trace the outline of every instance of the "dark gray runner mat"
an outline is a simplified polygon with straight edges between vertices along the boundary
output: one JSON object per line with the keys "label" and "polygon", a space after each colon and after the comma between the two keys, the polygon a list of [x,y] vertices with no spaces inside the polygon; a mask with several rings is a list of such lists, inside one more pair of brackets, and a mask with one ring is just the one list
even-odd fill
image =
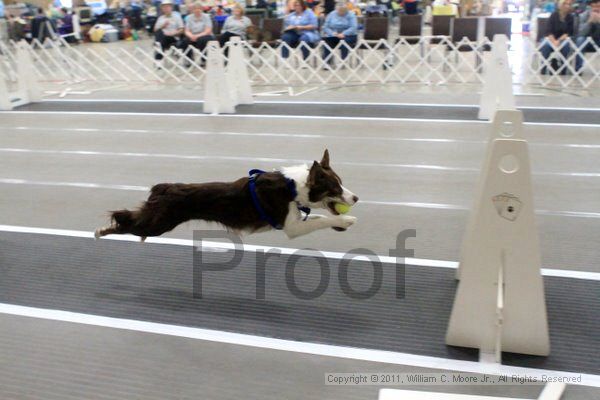
{"label": "dark gray runner mat", "polygon": [[[405,298],[396,299],[396,268],[391,264],[383,264],[383,287],[369,300],[352,299],[342,292],[338,282],[339,260],[328,259],[329,285],[321,296],[311,300],[300,299],[291,293],[285,281],[287,256],[271,257],[266,264],[265,299],[256,299],[257,253],[244,252],[240,265],[233,270],[204,273],[202,298],[193,298],[193,248],[188,246],[149,244],[43,235],[0,232],[0,302],[28,306],[242,333],[307,342],[375,349],[473,361],[477,360],[477,350],[445,346],[444,336],[456,286],[452,269],[407,266],[405,274]],[[545,277],[552,352],[548,358],[504,353],[504,364],[595,374],[600,374],[600,361],[594,356],[600,347],[598,311],[600,307],[600,283],[595,281],[550,277]],[[316,259],[303,256],[296,260],[295,283],[301,290],[310,291],[317,287],[322,277]],[[365,261],[353,261],[348,269],[348,280],[355,291],[365,291],[373,282],[373,266]],[[204,262],[225,262],[232,257],[232,252],[203,252]]]}
{"label": "dark gray runner mat", "polygon": [[[289,103],[260,103],[252,105],[241,105],[236,108],[236,114],[247,115],[327,116],[332,117],[353,117],[390,118],[405,119],[410,118],[436,120],[444,119],[455,120],[477,120],[478,107],[460,106],[395,105],[343,104],[297,104]],[[71,100],[67,101],[49,101],[29,104],[16,108],[25,111],[65,111],[88,112],[135,113],[194,114],[202,113],[202,104],[197,102],[147,102],[131,100],[122,102],[84,101]],[[567,123],[580,124],[600,124],[600,109],[591,111],[585,110],[541,109],[528,108],[523,110],[525,122]]]}

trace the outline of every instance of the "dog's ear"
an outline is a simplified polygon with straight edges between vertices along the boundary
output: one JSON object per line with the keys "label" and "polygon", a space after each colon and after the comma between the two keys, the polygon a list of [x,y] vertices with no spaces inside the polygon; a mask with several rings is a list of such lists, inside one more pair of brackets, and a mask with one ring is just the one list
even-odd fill
{"label": "dog's ear", "polygon": [[320,163],[323,168],[330,168],[330,159],[328,149],[325,149],[322,159]]}
{"label": "dog's ear", "polygon": [[310,169],[309,174],[307,181],[307,184],[310,186],[314,184],[324,173],[323,169],[320,163],[314,160],[313,164]]}

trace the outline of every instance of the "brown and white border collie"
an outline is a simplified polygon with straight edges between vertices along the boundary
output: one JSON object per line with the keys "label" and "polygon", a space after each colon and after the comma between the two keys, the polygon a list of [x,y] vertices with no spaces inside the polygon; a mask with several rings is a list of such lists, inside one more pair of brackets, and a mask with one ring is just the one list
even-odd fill
{"label": "brown and white border collie", "polygon": [[[195,184],[171,183],[162,183],[152,186],[149,198],[136,210],[120,210],[111,212],[111,226],[96,229],[95,238],[111,234],[131,234],[139,236],[143,242],[147,236],[158,236],[173,229],[181,223],[194,219],[220,223],[229,230],[238,233],[252,233],[275,229],[268,221],[262,218],[254,203],[250,190],[250,177],[244,177],[232,182],[215,182]],[[338,214],[334,207],[338,201],[352,206],[358,201],[358,197],[343,186],[340,178],[330,167],[329,153],[326,149],[320,163],[316,161],[310,166],[304,165],[283,168],[279,171],[266,172],[255,178],[255,193],[261,207],[271,220],[286,233],[290,239],[321,229],[330,228],[337,230],[345,230],[356,222],[356,217]],[[299,207],[328,209],[332,216],[311,214],[305,219]],[[295,194],[290,188],[290,180],[295,184]]]}

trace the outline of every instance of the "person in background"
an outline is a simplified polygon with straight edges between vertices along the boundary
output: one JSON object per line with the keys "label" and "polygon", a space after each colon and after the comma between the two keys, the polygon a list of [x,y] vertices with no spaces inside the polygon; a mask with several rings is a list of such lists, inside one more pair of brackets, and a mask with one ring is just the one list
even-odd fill
{"label": "person in background", "polygon": [[209,41],[216,40],[215,36],[213,34],[213,27],[212,20],[209,14],[203,12],[203,6],[201,2],[197,1],[192,4],[192,13],[186,18],[185,29],[185,37],[183,41],[183,45],[186,50],[186,55],[193,61],[193,52],[188,46],[192,46],[203,52]]}
{"label": "person in background", "polygon": [[31,22],[31,31],[32,39],[38,39],[42,44],[46,38],[52,38],[52,33],[48,26],[52,27],[49,19],[46,14],[42,8],[38,8],[37,13],[34,17]]}
{"label": "person in background", "polygon": [[[209,13],[213,10],[212,9],[216,7],[215,1],[213,0],[200,0],[201,4],[202,4],[203,10],[205,13]],[[191,9],[191,5],[190,8],[188,9]]]}
{"label": "person in background", "polygon": [[132,27],[135,31],[143,30],[143,22],[142,18],[143,8],[143,0],[130,0],[130,9],[129,14]]}
{"label": "person in background", "polygon": [[[597,50],[591,42],[595,43],[595,46],[600,47],[600,0],[591,0],[590,9],[583,13],[580,18],[580,27],[579,34],[576,40],[576,44],[579,51],[576,57],[575,66],[576,71],[579,72],[583,66],[584,59],[581,53],[588,52],[594,52]],[[587,38],[592,38],[590,43]]]}
{"label": "person in background", "polygon": [[[157,20],[154,27],[155,41],[159,43],[164,53],[165,51],[178,42],[179,38],[183,32],[183,21],[180,14],[177,12],[173,11],[173,4],[171,0],[163,0],[161,4],[161,15]],[[156,51],[155,56],[155,60],[161,60],[163,57],[162,53]]]}
{"label": "person in background", "polygon": [[226,42],[230,41],[230,38],[235,36],[240,37],[244,40],[246,39],[246,31],[252,24],[251,20],[244,15],[244,10],[242,6],[236,4],[232,10],[232,15],[227,18],[224,23],[219,41],[221,46],[224,46]]}
{"label": "person in background", "polygon": [[[569,37],[573,37],[575,33],[575,18],[571,11],[572,9],[572,0],[560,0],[557,10],[552,13],[548,21],[548,34],[545,39],[540,51],[544,59],[549,59],[552,54],[556,51],[560,52],[566,61],[571,50],[569,45],[566,41]],[[552,68],[555,72],[560,69],[562,74],[566,72],[565,66],[560,68],[557,60],[553,59],[551,63]],[[547,69],[545,65],[542,69],[542,74],[547,74]]]}
{"label": "person in background", "polygon": [[418,14],[418,1],[416,0],[403,0],[402,3],[406,14],[409,15],[413,15]]}
{"label": "person in background", "polygon": [[[357,42],[357,31],[358,25],[356,15],[348,10],[345,4],[341,4],[337,6],[336,10],[327,15],[323,28],[324,41],[328,45],[323,47],[323,57],[329,64],[331,60],[327,60],[330,54],[330,48],[332,49],[341,42],[345,42],[350,47],[354,47]],[[340,50],[342,59],[346,59],[348,52],[348,47],[341,45]]]}
{"label": "person in background", "polygon": [[323,5],[324,8],[323,11],[326,16],[335,10],[335,0],[324,0]]}
{"label": "person in background", "polygon": [[286,0],[286,3],[284,12],[285,16],[286,16],[291,13],[294,12],[295,8],[295,4],[296,0]]}
{"label": "person in background", "polygon": [[61,18],[57,22],[57,27],[59,35],[64,36],[73,34],[73,17],[66,7],[61,7]]}
{"label": "person in background", "polygon": [[362,12],[360,8],[354,3],[352,1],[348,1],[346,4],[346,6],[349,12],[354,13],[357,17],[361,17],[362,16]]}
{"label": "person in background", "polygon": [[[284,31],[281,39],[290,47],[294,48],[303,43],[307,45],[301,47],[302,53],[305,60],[309,54],[308,46],[312,46],[320,40],[318,29],[318,20],[312,10],[308,9],[303,0],[295,0],[294,5],[294,10],[287,15],[284,20]],[[286,46],[282,46],[282,58],[289,58],[289,48]]]}

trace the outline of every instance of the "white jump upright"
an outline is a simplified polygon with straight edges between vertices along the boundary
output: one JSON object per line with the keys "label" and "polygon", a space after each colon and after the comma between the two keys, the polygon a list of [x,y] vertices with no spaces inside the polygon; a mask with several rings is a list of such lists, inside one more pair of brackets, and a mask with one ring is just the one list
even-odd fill
{"label": "white jump upright", "polygon": [[17,88],[15,92],[10,92],[7,84],[8,78],[0,75],[0,110],[11,110],[15,107],[34,102],[40,102],[42,99],[41,91],[36,79],[32,59],[25,42],[21,42],[17,44],[16,53],[16,66]]}
{"label": "white jump upright", "polygon": [[[473,395],[450,393],[430,392],[384,388],[379,391],[378,400],[429,400],[433,399],[438,400],[527,400],[522,398]],[[567,385],[563,383],[550,382],[546,384],[542,392],[536,400],[559,400],[561,397]]]}
{"label": "white jump upright", "polygon": [[516,109],[515,101],[512,89],[512,79],[510,67],[508,61],[508,50],[507,37],[503,34],[498,34],[493,37],[492,51],[484,65],[484,73],[482,94],[480,100],[480,105],[478,118],[483,119],[492,120],[497,109]]}
{"label": "white jump upright", "polygon": [[246,64],[244,61],[243,47],[241,38],[237,37],[232,37],[228,43],[229,48],[228,57],[228,62],[226,70],[226,73],[229,84],[232,91],[232,96],[236,105],[241,104],[254,104],[251,87]]}
{"label": "white jump upright", "polygon": [[493,126],[492,138],[489,144],[471,217],[465,234],[459,268],[460,278],[446,336],[446,344],[480,349],[480,361],[501,362],[501,351],[544,356],[550,353],[549,336],[537,229],[535,224],[529,155],[527,142],[521,137],[522,116],[520,111],[503,110],[497,113]]}
{"label": "white jump upright", "polygon": [[207,64],[207,70],[205,76],[203,112],[212,114],[231,113],[235,113],[235,101],[232,95],[232,91],[224,69],[224,57],[217,41],[210,41],[207,46],[208,55]]}
{"label": "white jump upright", "polygon": [[[492,145],[495,139],[509,138],[516,139],[524,139],[522,130],[523,126],[523,116],[522,112],[513,110],[498,110],[492,123],[485,154],[481,170],[484,171],[489,162],[492,150]],[[459,259],[459,266],[456,271],[456,279],[460,279],[461,268],[460,267],[465,256],[466,246],[471,243],[471,237],[476,219],[476,212],[479,208],[479,201],[483,196],[482,192],[486,178],[485,174],[481,173],[475,191],[474,199],[467,222],[467,227],[463,239]]]}

